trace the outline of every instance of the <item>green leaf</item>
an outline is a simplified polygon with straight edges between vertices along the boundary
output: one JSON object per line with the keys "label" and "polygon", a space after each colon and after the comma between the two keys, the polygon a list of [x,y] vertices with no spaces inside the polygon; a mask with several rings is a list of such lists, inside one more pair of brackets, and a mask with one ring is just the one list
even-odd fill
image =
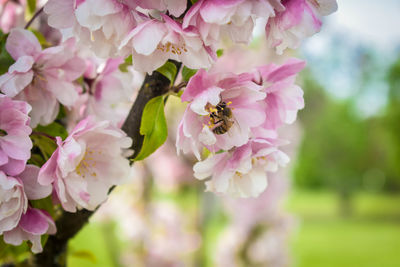
{"label": "green leaf", "polygon": [[225,150],[221,149],[216,152],[214,153],[216,154],[220,154],[226,152]]}
{"label": "green leaf", "polygon": [[27,10],[29,15],[33,15],[35,13],[36,9],[36,0],[27,0],[27,6],[28,10]]}
{"label": "green leaf", "polygon": [[188,82],[192,76],[194,76],[198,70],[194,69],[187,68],[185,65],[182,69],[182,77],[183,81]]}
{"label": "green leaf", "polygon": [[[56,118],[56,120],[60,120],[66,117],[67,114],[66,113],[65,107],[64,106],[60,104],[60,107],[59,112]],[[81,77],[80,77],[80,78],[84,79]]]}
{"label": "green leaf", "polygon": [[32,143],[33,141],[33,146],[36,146],[40,151],[42,155],[46,162],[48,160],[56,149],[57,147],[56,142],[51,139],[47,137],[39,135],[31,135]]}
{"label": "green leaf", "polygon": [[123,72],[128,72],[128,69],[127,68],[132,65],[132,55],[131,55],[125,59],[124,63],[120,64],[119,67],[120,71]]}
{"label": "green leaf", "polygon": [[21,263],[28,258],[30,254],[30,250],[27,244],[28,243],[24,241],[21,245],[15,246],[7,244],[4,242],[2,237],[0,237],[0,264],[2,264],[6,262],[12,262],[16,264],[16,266],[23,266],[17,263]]}
{"label": "green leaf", "polygon": [[0,30],[0,75],[1,75],[7,72],[9,68],[14,62],[13,58],[10,55],[7,51],[5,47],[8,34],[3,34]]}
{"label": "green leaf", "polygon": [[218,49],[216,52],[218,58],[222,56],[224,52],[224,50],[222,49]]}
{"label": "green leaf", "polygon": [[35,35],[39,42],[42,47],[42,48],[46,48],[51,46],[51,44],[47,42],[46,38],[45,38],[41,32],[35,29],[30,29],[31,32]]}
{"label": "green leaf", "polygon": [[135,160],[142,160],[150,155],[166,141],[168,133],[166,120],[164,112],[164,101],[162,96],[158,96],[150,100],[146,105],[143,111],[142,120],[140,128],[140,134],[144,135],[144,139],[143,144],[141,150],[137,156],[136,156]]}
{"label": "green leaf", "polygon": [[97,259],[95,255],[91,251],[87,250],[80,250],[78,251],[74,251],[70,252],[70,255],[77,258],[89,260],[91,262],[95,264],[97,263]]}
{"label": "green leaf", "polygon": [[41,155],[32,153],[31,157],[28,161],[28,164],[32,164],[37,166],[40,167],[44,165],[46,161],[44,159]]}
{"label": "green leaf", "polygon": [[39,125],[33,130],[36,132],[44,133],[51,136],[55,137],[59,136],[60,137],[64,140],[68,135],[68,133],[66,129],[60,124],[56,122],[54,122],[46,126]]}
{"label": "green leaf", "polygon": [[191,0],[191,3],[194,4],[199,0]]}
{"label": "green leaf", "polygon": [[157,69],[156,71],[160,73],[164,76],[168,78],[171,82],[171,85],[175,79],[177,73],[177,69],[176,65],[171,62],[169,62],[167,61],[164,65]]}

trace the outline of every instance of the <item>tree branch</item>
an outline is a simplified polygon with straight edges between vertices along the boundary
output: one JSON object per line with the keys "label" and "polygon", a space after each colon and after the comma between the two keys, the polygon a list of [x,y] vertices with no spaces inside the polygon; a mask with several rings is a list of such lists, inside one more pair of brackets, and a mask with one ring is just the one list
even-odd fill
{"label": "tree branch", "polygon": [[[57,233],[49,237],[42,253],[34,255],[32,259],[32,266],[55,266],[59,267],[66,266],[67,248],[68,241],[81,230],[95,211],[89,211],[84,209],[75,213],[63,212],[62,214],[56,222],[57,229]],[[146,75],[145,79],[143,83],[136,99],[122,127],[122,128],[133,141],[131,148],[134,150],[133,158],[138,154],[142,146],[144,137],[139,133],[142,115],[146,103],[155,97],[165,94],[170,88],[170,80],[159,73],[155,71],[150,75]],[[181,63],[169,60],[176,65],[178,70],[180,69]]]}
{"label": "tree branch", "polygon": [[28,21],[24,28],[24,29],[28,29],[35,19],[43,12],[44,8],[43,6],[42,8],[41,8],[37,11],[35,13],[32,18]]}

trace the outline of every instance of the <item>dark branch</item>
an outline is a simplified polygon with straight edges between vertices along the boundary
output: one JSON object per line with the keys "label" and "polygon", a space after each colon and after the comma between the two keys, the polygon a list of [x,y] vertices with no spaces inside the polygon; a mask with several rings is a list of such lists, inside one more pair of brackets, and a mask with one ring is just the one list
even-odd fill
{"label": "dark branch", "polygon": [[[139,153],[142,146],[143,140],[144,137],[139,132],[141,121],[143,111],[146,104],[149,100],[153,98],[164,94],[168,92],[170,88],[170,80],[158,72],[154,71],[152,75],[146,75],[145,79],[139,92],[136,100],[125,122],[121,128],[132,138],[133,142],[132,148],[134,149],[134,155],[131,157],[133,158]],[[179,70],[181,64],[175,61],[171,61],[176,65],[178,70]]]}
{"label": "dark branch", "polygon": [[[81,230],[95,211],[81,210],[75,213],[63,212],[62,214],[56,222],[57,229],[57,233],[49,237],[42,253],[35,255],[32,260],[32,266],[66,266],[66,253],[68,241]],[[144,82],[126,120],[123,125],[122,128],[133,141],[132,148],[135,152],[133,158],[140,150],[143,143],[143,136],[139,133],[142,114],[146,103],[155,97],[165,94],[170,88],[170,81],[160,73],[154,71],[152,75],[146,75]],[[179,71],[181,64],[175,61],[171,61],[176,65]]]}
{"label": "dark branch", "polygon": [[44,8],[43,6],[42,8],[41,8],[37,11],[36,12],[33,16],[27,23],[24,28],[24,29],[28,29],[35,19],[43,12]]}

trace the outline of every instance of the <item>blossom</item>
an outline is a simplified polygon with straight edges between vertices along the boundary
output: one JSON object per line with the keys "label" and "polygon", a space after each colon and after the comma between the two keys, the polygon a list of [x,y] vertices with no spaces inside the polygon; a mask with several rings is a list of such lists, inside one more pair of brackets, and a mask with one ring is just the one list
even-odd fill
{"label": "blossom", "polygon": [[28,201],[23,189],[23,184],[21,180],[17,178],[12,177],[8,177],[4,172],[0,171],[0,235],[4,232],[12,229],[16,227],[23,213],[25,213],[27,209],[28,205]]}
{"label": "blossom", "polygon": [[253,29],[255,25],[255,19],[259,17],[267,18],[275,16],[275,8],[282,11],[283,7],[280,3],[280,0],[241,0],[225,1],[203,0],[199,0],[192,6],[184,17],[183,26],[185,28],[190,26],[194,26],[198,29],[203,40],[206,45],[214,45],[218,43],[222,34],[229,35],[234,42],[241,43],[248,43],[251,39]]}
{"label": "blossom", "polygon": [[146,9],[155,9],[160,11],[164,11],[168,10],[170,14],[176,17],[179,17],[186,10],[187,4],[187,0],[150,0],[145,1],[137,1],[139,6]]}
{"label": "blossom", "polygon": [[277,53],[280,54],[288,47],[294,49],[298,48],[302,40],[320,31],[322,24],[322,16],[326,16],[336,11],[337,9],[337,5],[336,0],[289,0],[281,2],[285,7],[285,11],[277,13],[275,17],[269,19],[265,29],[268,43],[271,47],[275,47]]}
{"label": "blossom", "polygon": [[[130,103],[134,88],[133,83],[134,74],[131,72],[121,72],[118,67],[124,60],[120,58],[106,60],[105,64],[100,65],[98,75],[93,79],[89,79],[87,94],[80,96],[85,98],[83,106],[77,108],[81,109],[82,116],[85,117],[92,114],[98,121],[107,120],[111,122],[115,125],[121,125],[125,119],[129,111]],[[124,105],[124,103],[128,103],[128,105]]]}
{"label": "blossom", "polygon": [[14,27],[19,26],[23,26],[24,24],[24,17],[25,1],[20,1],[18,2],[6,0],[0,0],[0,29],[4,32],[8,32]]}
{"label": "blossom", "polygon": [[192,28],[182,29],[182,25],[161,13],[162,20],[152,19],[141,16],[142,22],[129,33],[122,42],[120,47],[128,47],[132,48],[133,67],[139,71],[144,71],[149,73],[161,66],[169,59],[173,59],[181,62],[188,67],[194,69],[210,67],[212,62],[216,59],[215,53],[208,47],[204,45],[196,30]]}
{"label": "blossom", "polygon": [[182,101],[190,101],[179,126],[176,143],[178,151],[183,150],[184,154],[192,150],[199,160],[200,158],[199,148],[203,146],[208,147],[212,152],[216,152],[221,149],[228,150],[235,146],[241,146],[247,143],[251,135],[251,130],[264,122],[265,118],[264,108],[262,100],[265,98],[266,94],[261,91],[261,87],[253,81],[253,75],[250,73],[244,73],[239,75],[231,74],[209,73],[203,70],[199,70],[191,79],[181,97]]}
{"label": "blossom", "polygon": [[265,136],[274,131],[284,123],[289,124],[293,123],[296,119],[298,110],[302,109],[304,106],[303,92],[301,88],[294,84],[297,73],[305,67],[305,62],[297,59],[290,59],[282,65],[271,64],[258,67],[255,74],[255,80],[263,86],[263,90],[267,95],[264,101],[266,119],[262,125],[258,129],[257,136]]}
{"label": "blossom", "polygon": [[71,212],[75,212],[77,207],[93,210],[100,204],[106,200],[109,189],[114,185],[118,184],[124,179],[129,176],[130,170],[129,162],[122,154],[122,149],[131,147],[131,140],[122,130],[110,125],[108,121],[94,122],[94,118],[88,117],[80,122],[72,131],[65,141],[57,137],[57,143],[58,147],[50,158],[42,167],[40,171],[38,181],[43,185],[47,185],[52,184],[58,199],[65,210]]}
{"label": "blossom", "polygon": [[78,97],[73,81],[82,75],[85,69],[85,62],[74,54],[74,41],[70,40],[61,46],[56,46],[42,50],[40,45],[37,39],[32,32],[20,29],[13,29],[8,38],[6,44],[6,49],[16,61],[4,75],[0,76],[0,90],[7,96],[26,101],[32,106],[31,119],[31,126],[35,127],[39,123],[43,125],[51,123],[57,116],[59,109],[59,102],[67,107],[71,107]]}
{"label": "blossom", "polygon": [[0,171],[0,234],[4,234],[4,239],[6,243],[14,244],[15,242],[8,238],[11,234],[19,231],[18,229],[21,225],[29,231],[29,227],[39,223],[34,220],[30,220],[30,210],[28,206],[28,199],[31,200],[39,199],[49,196],[52,190],[51,186],[43,186],[38,183],[37,179],[39,171],[39,168],[33,165],[27,165],[26,169],[17,176],[14,177],[6,175],[3,171]]}
{"label": "blossom", "polygon": [[[257,198],[240,199],[227,197],[223,198],[224,210],[230,219],[230,224],[221,235],[217,242],[215,258],[216,262],[215,266],[239,266],[248,264],[264,266],[288,266],[288,262],[287,239],[292,229],[293,218],[282,211],[282,200],[287,196],[288,180],[285,174],[280,171],[276,173],[269,173],[267,178],[268,180],[268,188]],[[238,255],[246,255],[245,260]]]}
{"label": "blossom", "polygon": [[285,166],[289,160],[288,156],[278,149],[278,145],[282,144],[280,140],[260,139],[252,139],[246,144],[242,146],[223,153],[213,155],[202,161],[195,164],[193,168],[195,178],[202,180],[212,176],[206,183],[207,190],[212,192],[224,194],[232,196],[245,198],[250,197],[257,197],[264,191],[267,186],[267,172],[276,172],[279,166]]}
{"label": "blossom", "polygon": [[24,170],[26,162],[30,157],[30,151],[32,147],[32,142],[29,136],[33,130],[29,126],[30,118],[27,116],[31,109],[30,105],[25,102],[13,100],[5,95],[0,95],[0,169],[9,175],[15,176]]}
{"label": "blossom", "polygon": [[79,46],[88,47],[95,52],[97,56],[104,58],[117,56],[121,55],[125,56],[128,54],[118,49],[120,43],[127,33],[137,25],[134,14],[136,5],[133,1],[107,0],[50,0],[45,6],[44,11],[49,15],[48,24],[53,27],[61,30],[65,39],[73,36],[77,39]]}
{"label": "blossom", "polygon": [[196,232],[193,224],[187,214],[181,210],[175,205],[164,202],[156,202],[150,205],[148,213],[149,213],[147,227],[144,242],[146,251],[148,255],[147,260],[145,265],[150,266],[184,266],[186,262],[181,260],[192,255],[199,248],[201,240],[200,235]]}
{"label": "blossom", "polygon": [[215,266],[221,267],[226,266],[273,266],[279,267],[290,266],[288,243],[293,222],[291,217],[282,215],[272,220],[268,219],[260,222],[253,228],[246,228],[234,224],[227,227],[222,233],[216,246],[215,259]]}
{"label": "blossom", "polygon": [[9,231],[4,232],[4,241],[9,244],[16,246],[21,244],[25,240],[31,241],[32,245],[31,251],[35,253],[40,253],[43,249],[41,243],[41,235],[46,234],[56,234],[56,227],[54,222],[51,216],[44,210],[36,209],[32,208],[28,208],[26,212],[22,216],[17,227]]}

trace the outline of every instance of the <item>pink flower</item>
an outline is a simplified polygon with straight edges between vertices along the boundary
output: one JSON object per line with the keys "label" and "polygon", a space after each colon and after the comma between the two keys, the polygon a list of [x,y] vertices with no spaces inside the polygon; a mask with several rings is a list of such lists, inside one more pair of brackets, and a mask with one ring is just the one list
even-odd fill
{"label": "pink flower", "polygon": [[59,201],[65,210],[71,212],[75,212],[77,207],[93,210],[100,204],[106,200],[109,189],[129,176],[130,170],[129,162],[122,154],[122,149],[131,147],[131,139],[123,132],[106,121],[96,123],[93,119],[89,117],[78,124],[64,142],[59,137],[57,140],[58,147],[50,158],[42,167],[39,174],[39,183],[46,185],[52,184]]}
{"label": "pink flower", "polygon": [[30,118],[27,116],[31,109],[30,105],[22,101],[15,101],[4,95],[0,95],[0,169],[9,175],[13,176],[19,174],[24,170],[26,162],[30,157],[31,155],[30,151],[32,147],[32,142],[29,136],[33,130],[29,126]]}
{"label": "pink flower", "polygon": [[[292,217],[281,215],[271,220],[257,221],[258,224],[252,228],[246,228],[239,225],[229,225],[221,235],[215,249],[215,266],[270,266],[279,267],[290,266],[288,243],[293,222]],[[262,206],[258,211],[263,210]],[[236,211],[238,214],[240,211]]]}
{"label": "pink flower", "polygon": [[195,178],[202,180],[211,176],[211,179],[206,182],[207,191],[211,191],[217,193],[225,194],[236,197],[257,197],[264,191],[267,186],[267,172],[275,172],[279,166],[283,166],[287,164],[290,158],[278,149],[279,141],[263,139],[253,139],[243,146],[236,148],[228,152],[217,154],[209,157],[205,160],[197,163],[193,166]]}
{"label": "pink flower", "polygon": [[285,123],[290,124],[296,120],[298,110],[302,109],[304,106],[303,92],[301,88],[294,84],[297,73],[305,67],[305,62],[297,59],[289,59],[286,63],[280,66],[273,64],[258,67],[255,80],[264,87],[267,96],[265,99],[265,109],[266,119],[257,132],[256,136],[264,137],[275,131],[280,126]]}
{"label": "pink flower", "polygon": [[169,59],[173,59],[181,62],[188,67],[194,69],[210,67],[212,62],[216,59],[216,55],[210,48],[205,46],[199,36],[196,30],[192,28],[182,29],[181,25],[162,13],[161,16],[163,21],[155,19],[151,19],[141,16],[142,22],[130,32],[122,42],[120,47],[132,47],[133,66],[136,70],[150,73],[154,70],[161,66]]}
{"label": "pink flower", "polygon": [[19,222],[18,226],[13,229],[9,231],[4,232],[4,241],[9,244],[16,246],[20,245],[24,240],[29,240],[32,244],[31,252],[38,253],[42,252],[41,235],[46,234],[56,234],[56,227],[54,222],[52,218],[46,211],[32,208],[28,208],[25,214],[23,214]]}
{"label": "pink flower", "polygon": [[45,6],[45,11],[49,16],[48,22],[50,26],[61,29],[65,40],[66,39],[73,36],[77,39],[79,46],[88,47],[95,52],[97,56],[104,58],[119,56],[127,56],[130,51],[119,51],[118,46],[127,33],[137,25],[133,13],[136,13],[135,9],[136,5],[133,1],[109,0],[50,0]]}
{"label": "pink flower", "polygon": [[28,165],[22,173],[15,177],[7,176],[4,172],[0,171],[0,235],[4,232],[10,231],[16,227],[28,209],[28,199],[32,200],[44,198],[50,195],[52,189],[51,186],[43,186],[38,183],[37,179],[39,171],[39,168],[33,165]]}
{"label": "pink flower", "polygon": [[91,82],[88,89],[88,94],[81,96],[87,98],[82,107],[80,106],[83,117],[87,117],[89,115],[94,115],[97,121],[106,120],[111,122],[115,125],[121,125],[128,114],[130,106],[130,101],[133,94],[134,87],[133,84],[133,73],[129,72],[122,72],[119,70],[119,66],[124,60],[120,58],[110,59],[100,66],[100,71],[96,77]]}
{"label": "pink flower", "polygon": [[268,19],[269,17],[273,17],[275,14],[274,8],[279,10],[283,8],[279,0],[231,0],[229,1],[199,0],[188,11],[184,18],[183,27],[193,26],[198,29],[203,40],[206,45],[217,45],[220,39],[223,34],[229,35],[234,42],[241,43],[248,43],[251,39],[256,17],[262,17]]}
{"label": "pink flower", "polygon": [[63,45],[49,48],[42,50],[37,38],[30,31],[19,29],[13,29],[7,39],[6,48],[9,53],[16,61],[4,75],[0,76],[0,90],[8,96],[27,101],[32,106],[31,119],[31,124],[34,128],[38,123],[45,125],[51,123],[57,116],[59,109],[59,102],[67,107],[71,107],[78,97],[73,81],[82,75],[85,69],[85,62],[76,56],[73,51],[74,41],[70,40]]}
{"label": "pink flower", "polygon": [[4,32],[9,32],[13,27],[22,26],[24,25],[24,17],[25,1],[20,1],[21,3],[16,2],[8,0],[0,0],[0,29]]}
{"label": "pink flower", "polygon": [[288,180],[286,176],[279,171],[275,173],[268,173],[267,182],[268,185],[265,191],[257,198],[241,199],[227,197],[223,199],[225,212],[232,218],[232,223],[242,228],[250,229],[257,226],[260,222],[274,221],[280,214],[282,212],[281,208],[282,201],[286,196],[288,185]]}
{"label": "pink flower", "polygon": [[26,212],[28,206],[28,202],[27,197],[23,189],[23,184],[21,180],[17,178],[6,176],[4,172],[0,171],[0,235],[5,231],[9,231],[17,226],[22,214]]}
{"label": "pink flower", "polygon": [[187,0],[148,0],[144,1],[136,0],[137,4],[141,7],[147,9],[155,9],[160,11],[164,11],[168,10],[170,14],[174,16],[174,17],[178,17],[183,14],[183,13],[186,9],[187,5]]}
{"label": "pink flower", "polygon": [[144,234],[144,245],[148,255],[145,266],[158,266],[162,267],[173,266],[186,266],[187,261],[182,260],[187,259],[199,248],[201,240],[200,235],[195,230],[194,226],[191,222],[190,217],[184,212],[179,209],[177,205],[165,202],[154,202],[148,209],[149,216],[146,231]]}
{"label": "pink flower", "polygon": [[199,160],[200,156],[199,150],[201,146],[207,146],[211,152],[216,152],[221,149],[228,150],[235,146],[241,146],[247,143],[251,135],[251,130],[256,127],[260,126],[265,120],[265,115],[263,101],[266,95],[257,84],[253,82],[253,74],[245,73],[239,75],[231,74],[207,73],[203,70],[199,70],[196,75],[192,77],[181,98],[184,101],[189,101],[189,104],[184,114],[178,130],[176,145],[179,153],[180,149],[185,153],[193,151]]}
{"label": "pink flower", "polygon": [[267,41],[271,47],[275,47],[277,53],[280,54],[288,47],[294,49],[298,48],[302,40],[320,31],[322,24],[322,16],[326,16],[336,11],[337,9],[337,5],[336,0],[287,0],[281,2],[285,7],[285,11],[277,13],[276,17],[269,19],[266,28]]}

